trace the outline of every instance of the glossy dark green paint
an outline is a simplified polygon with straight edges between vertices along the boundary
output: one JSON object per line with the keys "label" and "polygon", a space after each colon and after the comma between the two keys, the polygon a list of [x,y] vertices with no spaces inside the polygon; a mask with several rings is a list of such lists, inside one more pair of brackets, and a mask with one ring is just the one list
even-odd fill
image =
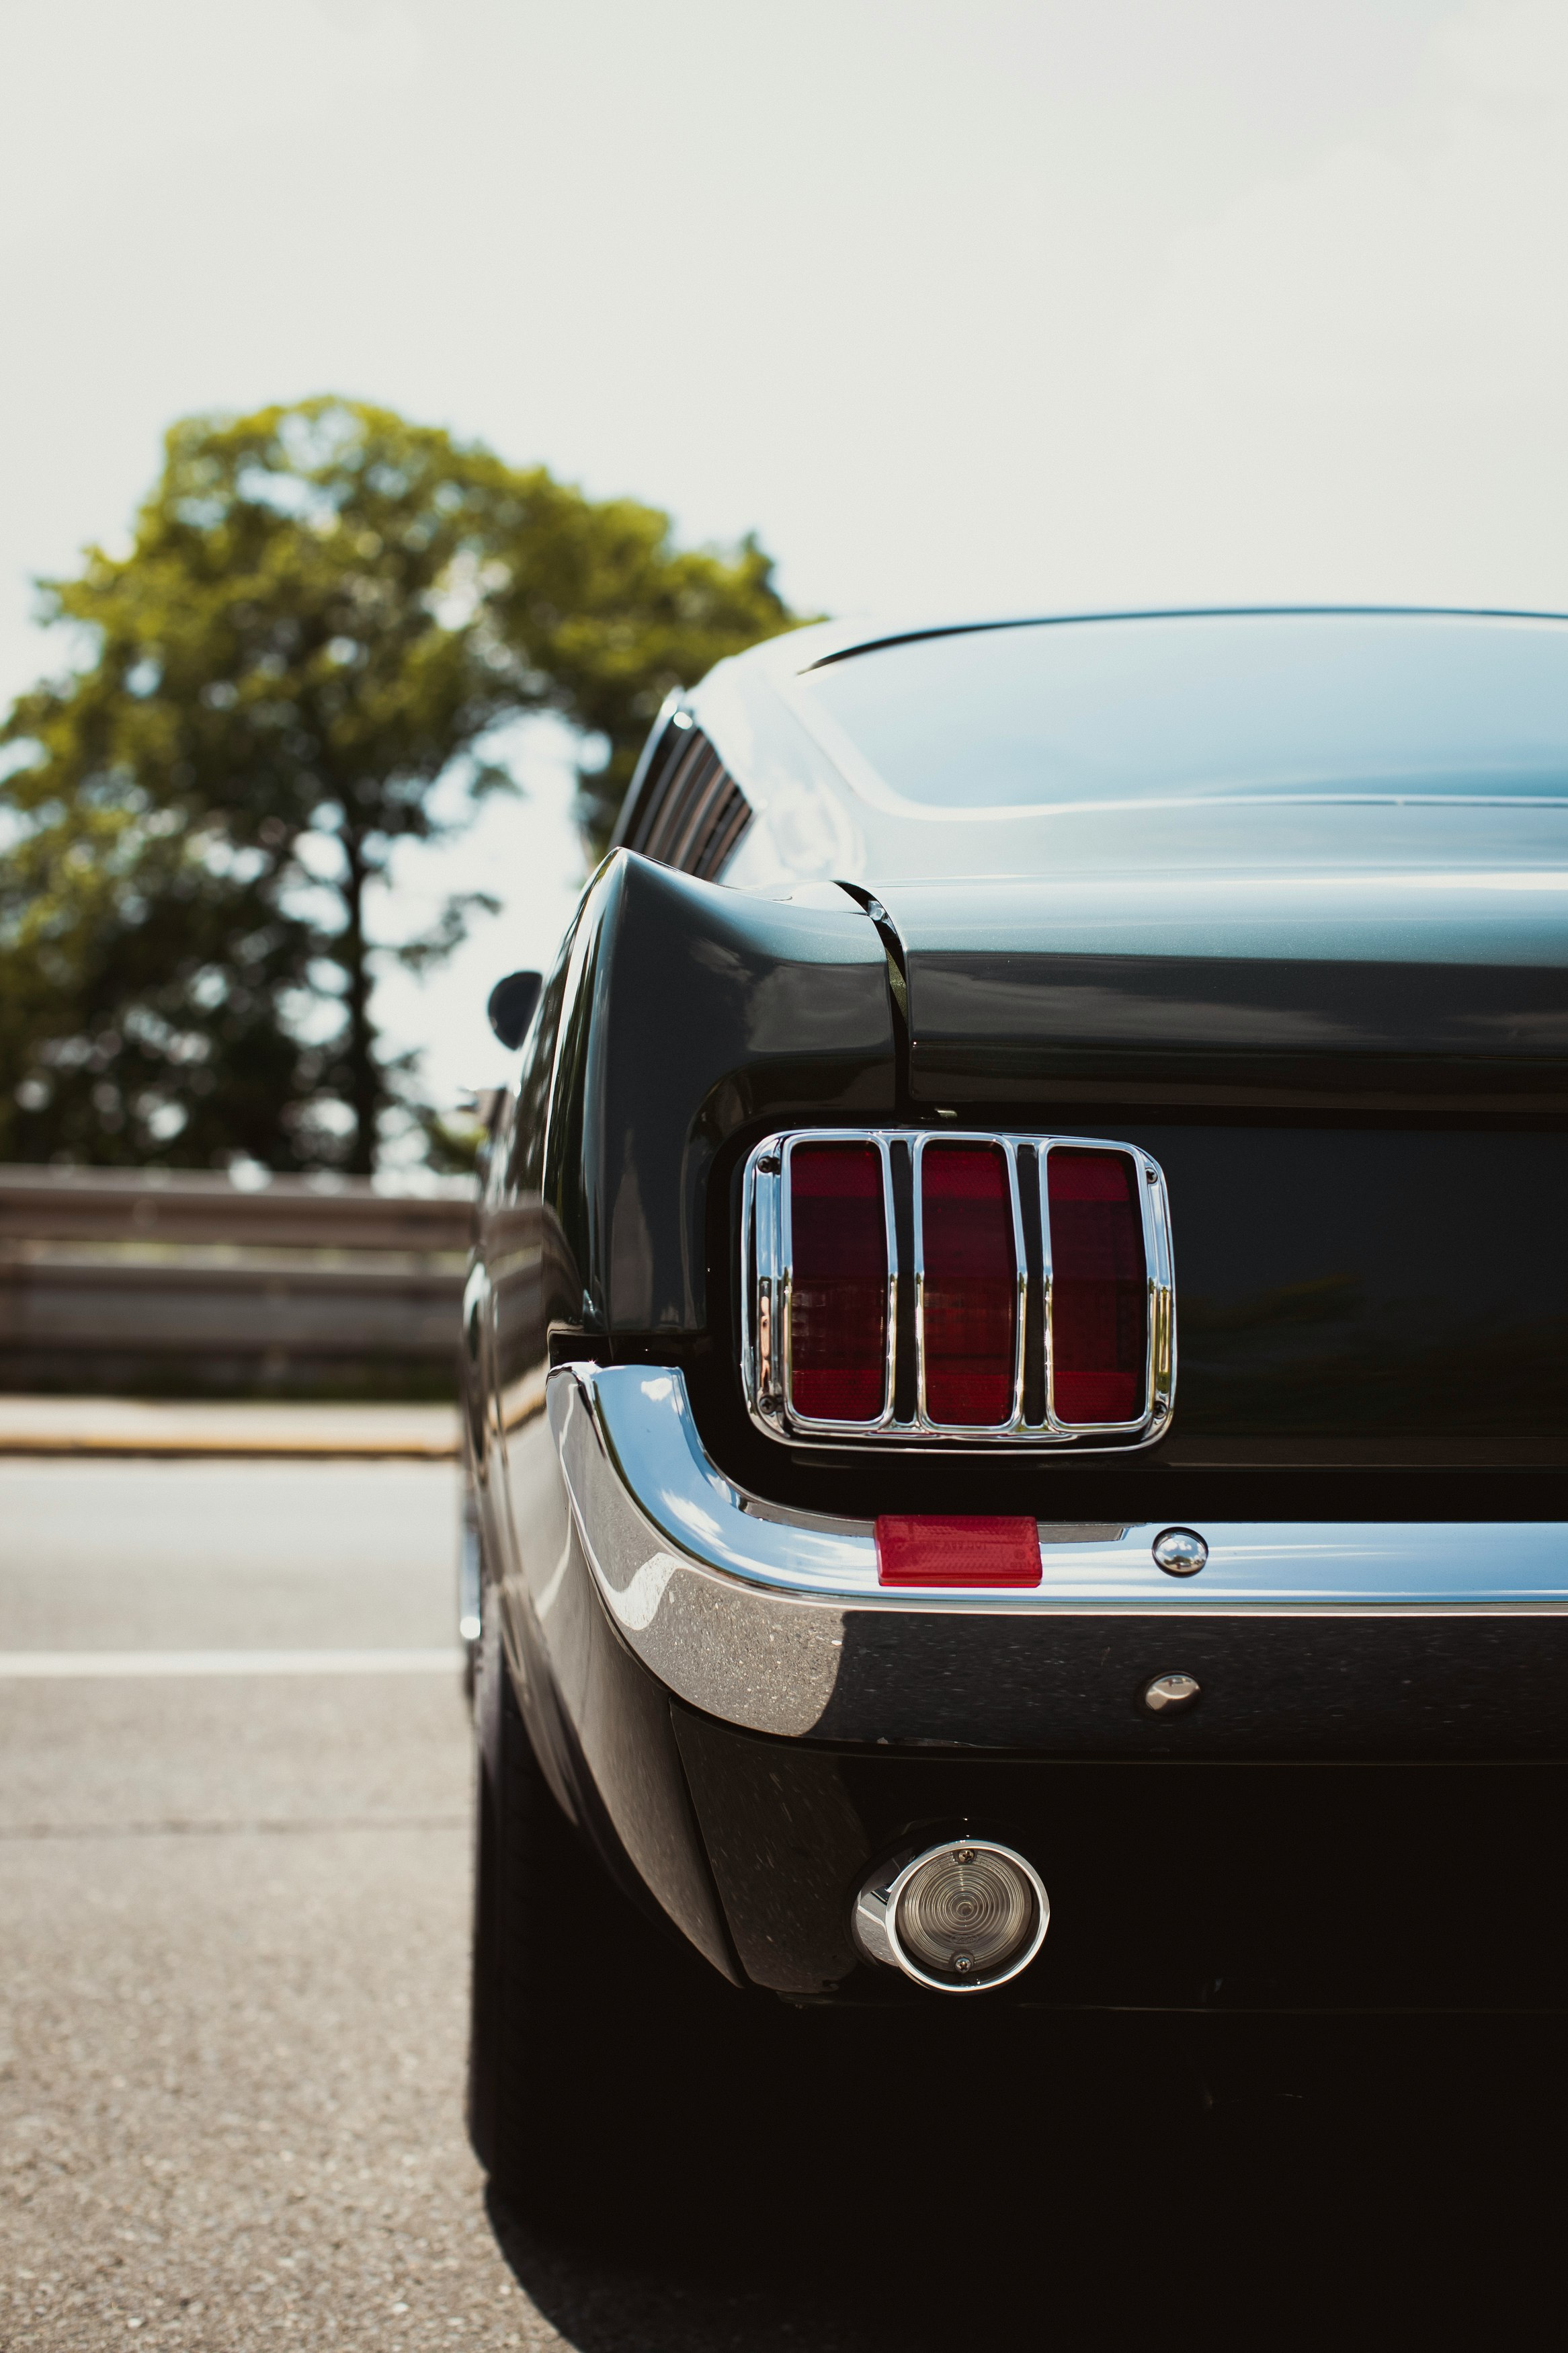
{"label": "glossy dark green paint", "polygon": [[866,1121],[890,1116],[896,1101],[893,1033],[882,949],[873,927],[850,902],[818,909],[747,897],[618,851],[605,864],[583,906],[566,972],[542,1175],[543,1197],[579,1277],[579,1327],[589,1332],[699,1333],[708,1320],[704,1226],[709,1170],[730,1137],[759,1122]]}
{"label": "glossy dark green paint", "polygon": [[1568,1113],[1568,893],[1544,877],[1412,872],[1388,874],[1130,877],[1098,881],[889,885],[880,893],[904,944],[911,1027],[910,1089],[916,1102],[1014,1102],[1047,1092],[1059,1101],[1251,1108]]}
{"label": "glossy dark green paint", "polygon": [[1184,1125],[1119,1130],[1159,1158],[1170,1188],[1175,1244],[1180,1357],[1178,1429],[1184,1445],[1198,1438],[1352,1438],[1370,1451],[1384,1440],[1508,1439],[1543,1460],[1561,1459],[1568,1412],[1568,1137],[1552,1132]]}
{"label": "glossy dark green paint", "polygon": [[[910,976],[912,1099],[952,1100],[973,1116],[1135,1141],[1159,1159],[1170,1182],[1176,1257],[1180,1379],[1171,1451],[1189,1460],[1204,1442],[1349,1440],[1371,1465],[1409,1459],[1412,1443],[1504,1441],[1517,1464],[1562,1461],[1568,1405],[1568,1144],[1551,1111],[1568,1075],[1565,897],[1490,885],[1436,892],[1387,878],[1353,886],[1202,893],[1146,883],[1125,893],[998,882],[888,890]],[[635,1339],[733,1337],[738,1234],[707,1222],[709,1177],[775,1121],[871,1122],[895,1113],[900,1072],[887,970],[876,929],[847,894],[787,904],[722,890],[618,852],[587,893],[574,938],[549,986],[523,1076],[510,1197],[534,1222],[532,1332],[503,1353],[512,1380],[553,1330]],[[1060,953],[1025,949],[1047,931]]]}

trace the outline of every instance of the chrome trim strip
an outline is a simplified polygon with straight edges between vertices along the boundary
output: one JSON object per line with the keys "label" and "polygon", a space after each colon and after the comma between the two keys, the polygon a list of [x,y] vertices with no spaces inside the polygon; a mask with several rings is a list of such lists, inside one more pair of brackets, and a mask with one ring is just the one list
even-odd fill
{"label": "chrome trim strip", "polygon": [[[866,1441],[905,1446],[1073,1448],[1079,1452],[1129,1451],[1155,1442],[1166,1433],[1174,1406],[1176,1369],[1174,1279],[1168,1190],[1159,1165],[1142,1149],[1120,1140],[985,1129],[838,1128],[784,1131],[766,1137],[749,1155],[743,1177],[741,1285],[742,1386],[751,1419],[772,1438],[798,1445]],[[888,1247],[887,1365],[882,1411],[874,1421],[852,1422],[811,1419],[797,1412],[791,1399],[788,1355],[792,1255],[788,1162],[797,1145],[868,1144],[880,1153]],[[1048,1198],[1048,1155],[1058,1147],[1116,1153],[1131,1161],[1138,1176],[1147,1290],[1144,1408],[1140,1415],[1123,1423],[1067,1423],[1055,1413],[1051,1332],[1052,1253]],[[989,1428],[939,1423],[927,1411],[925,1375],[922,1158],[927,1148],[945,1143],[999,1147],[1007,1165],[1018,1288],[1013,1408],[1007,1421]],[[894,1143],[910,1151],[912,1190],[917,1408],[913,1421],[894,1419],[899,1269],[890,1155]],[[1029,1422],[1025,1414],[1027,1269],[1018,1166],[1021,1148],[1037,1154],[1045,1318],[1046,1418]],[[1094,1439],[1121,1442],[1096,1447]]]}
{"label": "chrome trim strip", "polygon": [[[1165,1646],[1187,1620],[1253,1646],[1283,1620],[1301,1630],[1337,1620],[1347,1640],[1374,1620],[1426,1621],[1431,1649],[1434,1620],[1568,1617],[1568,1524],[1394,1525],[1205,1524],[1210,1558],[1200,1576],[1174,1580],[1155,1565],[1151,1548],[1161,1525],[1093,1529],[1045,1525],[1041,1587],[994,1593],[879,1588],[873,1524],[792,1511],[745,1493],[711,1463],[696,1433],[681,1373],[655,1367],[572,1365],[550,1372],[545,1400],[580,1553],[604,1608],[632,1652],[672,1694],[721,1720],[763,1733],[801,1737],[828,1723],[833,1737],[871,1738],[889,1730],[888,1705],[840,1687],[847,1646],[886,1645],[900,1616],[916,1644],[935,1621],[952,1620],[944,1642],[998,1620],[994,1672],[1003,1685],[1004,1746],[1040,1739],[1040,1689],[1052,1682],[1052,1660],[1090,1651],[1114,1675],[1181,1662]],[[1068,1726],[1075,1752],[1103,1754],[1135,1737],[1120,1694],[1106,1716],[1091,1694],[1092,1739]],[[947,1728],[963,1742],[976,1736],[963,1713]],[[1400,1672],[1387,1712],[1409,1683]]]}
{"label": "chrome trim strip", "polygon": [[[1555,1614],[1568,1611],[1568,1523],[1203,1523],[1209,1558],[1200,1576],[1174,1580],[1154,1562],[1152,1547],[1163,1520],[1089,1534],[1044,1525],[1042,1585],[989,1594],[971,1588],[884,1589],[878,1584],[874,1524],[790,1510],[751,1495],[730,1480],[703,1451],[679,1370],[572,1364],[550,1372],[546,1401],[578,1521],[613,1613],[620,1616],[626,1587],[656,1556],[678,1571],[779,1599],[850,1604],[858,1610],[959,1612],[989,1615],[1131,1615],[1169,1620],[1243,1616]],[[618,1577],[599,1556],[609,1528],[621,1527],[637,1558]]]}

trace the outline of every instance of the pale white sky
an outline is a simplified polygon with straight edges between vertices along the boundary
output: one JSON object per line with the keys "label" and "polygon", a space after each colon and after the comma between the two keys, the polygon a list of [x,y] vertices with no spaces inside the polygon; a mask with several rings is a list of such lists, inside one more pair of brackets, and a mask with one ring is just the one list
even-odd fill
{"label": "pale white sky", "polygon": [[[1009,608],[1164,599],[1344,596],[1568,607],[1568,8],[1563,0],[0,0],[0,695],[27,681],[46,658],[26,583],[123,529],[175,414],[337,389],[384,401],[609,493],[625,491],[671,508],[688,536],[727,539],[753,525],[780,559],[785,592],[813,609]],[[498,890],[509,907],[425,990],[389,981],[381,1009],[401,1041],[425,1043],[438,1090],[504,1066],[481,1024],[484,988],[507,965],[548,957],[580,871],[565,815],[570,749],[552,737],[523,757],[531,798],[490,812],[464,849],[406,862],[406,917],[449,879]]]}

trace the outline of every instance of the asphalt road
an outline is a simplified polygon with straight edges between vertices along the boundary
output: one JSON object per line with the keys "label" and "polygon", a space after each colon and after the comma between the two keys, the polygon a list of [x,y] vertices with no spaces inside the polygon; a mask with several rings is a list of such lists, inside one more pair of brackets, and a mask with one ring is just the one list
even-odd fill
{"label": "asphalt road", "polygon": [[[536,2214],[511,2216],[489,2201],[461,2127],[469,1887],[468,1718],[452,1671],[278,1672],[310,1651],[440,1652],[451,1643],[454,1488],[447,1467],[46,1463],[0,1464],[0,1653],[116,1652],[115,1673],[0,1678],[0,2348],[570,2346],[584,2353],[881,2353],[890,2348],[1226,2342],[1444,2342],[1474,2296],[1494,2343],[1544,2284],[1561,2241],[1563,2065],[1554,2025],[1325,2026],[1218,2041],[1144,2020],[1010,2024],[939,2004],[894,2021],[742,2010],[710,2047],[676,2057],[684,2091],[639,2137],[625,2128],[640,2074],[614,2019],[581,2073],[592,2161]],[[170,1652],[270,1654],[268,1672],[129,1672]]]}

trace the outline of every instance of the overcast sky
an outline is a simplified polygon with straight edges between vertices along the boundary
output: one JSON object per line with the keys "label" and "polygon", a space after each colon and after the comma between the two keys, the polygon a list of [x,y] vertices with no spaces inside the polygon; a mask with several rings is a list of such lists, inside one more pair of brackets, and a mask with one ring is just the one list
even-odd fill
{"label": "overcast sky", "polygon": [[[0,0],[0,695],[27,682],[48,654],[29,623],[29,578],[123,531],[174,415],[337,390],[385,402],[583,482],[668,505],[691,538],[759,531],[795,602],[820,610],[1007,610],[1172,599],[1342,597],[1568,607],[1568,5],[1557,0]],[[580,873],[565,812],[569,763],[558,740],[523,755],[529,801],[489,815],[468,847],[404,869],[408,900],[479,873],[510,905],[426,992],[389,983],[381,1008],[401,1039],[427,1042],[437,1086],[497,1070],[475,1007],[495,972],[548,956]]]}

